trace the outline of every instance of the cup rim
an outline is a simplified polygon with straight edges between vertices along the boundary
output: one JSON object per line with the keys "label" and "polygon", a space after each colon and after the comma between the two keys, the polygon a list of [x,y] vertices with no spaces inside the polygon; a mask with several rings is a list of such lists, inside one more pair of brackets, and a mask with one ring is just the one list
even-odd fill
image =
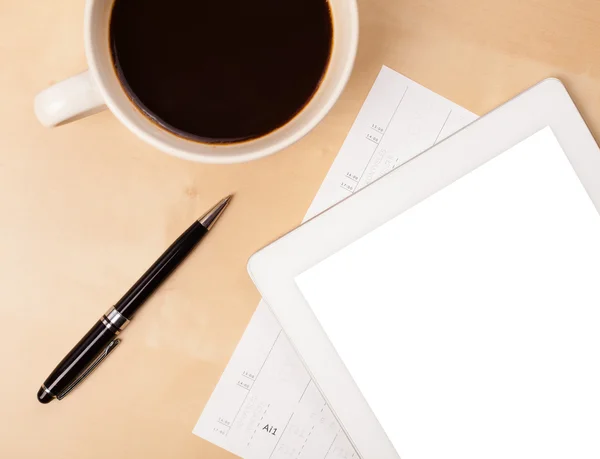
{"label": "cup rim", "polygon": [[331,110],[343,92],[351,76],[358,50],[359,32],[359,20],[357,0],[350,0],[350,17],[352,32],[350,47],[350,55],[342,69],[341,76],[335,85],[331,95],[315,115],[299,129],[291,135],[281,139],[275,143],[266,147],[243,153],[224,155],[216,151],[228,147],[206,145],[216,153],[206,152],[194,152],[182,150],[164,141],[153,136],[130,121],[127,115],[122,112],[112,94],[105,86],[100,75],[99,64],[96,59],[94,50],[95,44],[92,39],[91,18],[93,5],[96,0],[87,0],[84,25],[84,46],[90,72],[97,85],[106,105],[119,121],[123,124],[132,132],[145,142],[170,155],[188,161],[212,164],[234,164],[252,161],[272,155],[294,144],[303,138],[319,124]]}

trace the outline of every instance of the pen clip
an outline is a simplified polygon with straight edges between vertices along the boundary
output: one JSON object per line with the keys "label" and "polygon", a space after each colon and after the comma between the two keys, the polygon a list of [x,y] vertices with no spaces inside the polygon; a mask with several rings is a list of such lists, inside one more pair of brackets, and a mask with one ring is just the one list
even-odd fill
{"label": "pen clip", "polygon": [[96,369],[117,346],[121,343],[121,339],[116,338],[111,341],[95,360],[69,385],[62,393],[57,396],[57,400],[61,400],[67,396],[71,392],[84,380]]}

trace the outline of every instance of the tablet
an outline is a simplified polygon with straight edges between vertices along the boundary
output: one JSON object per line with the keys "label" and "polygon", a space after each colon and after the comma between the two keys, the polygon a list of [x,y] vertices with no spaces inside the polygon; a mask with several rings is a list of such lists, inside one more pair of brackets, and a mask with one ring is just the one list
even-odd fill
{"label": "tablet", "polygon": [[249,273],[273,311],[362,459],[410,459],[504,457],[522,458],[599,457],[600,405],[600,288],[600,151],[561,82],[547,79],[254,255],[249,262]]}

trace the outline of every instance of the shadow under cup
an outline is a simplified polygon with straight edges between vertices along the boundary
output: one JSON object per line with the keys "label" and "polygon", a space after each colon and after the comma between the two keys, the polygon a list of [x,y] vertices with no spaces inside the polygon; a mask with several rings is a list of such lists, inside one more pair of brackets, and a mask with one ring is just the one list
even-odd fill
{"label": "shadow under cup", "polygon": [[354,63],[358,39],[358,14],[355,0],[329,0],[333,21],[333,43],[328,67],[317,91],[300,112],[286,124],[274,131],[261,137],[240,143],[224,144],[207,144],[179,136],[150,120],[132,101],[123,88],[114,68],[110,44],[110,23],[114,0],[87,0],[86,10],[85,38],[86,52],[92,75],[98,84],[107,105],[117,118],[144,141],[167,153],[187,160],[217,163],[231,163],[247,161],[272,154],[296,142],[316,126],[330,110],[342,92],[349,77]]}

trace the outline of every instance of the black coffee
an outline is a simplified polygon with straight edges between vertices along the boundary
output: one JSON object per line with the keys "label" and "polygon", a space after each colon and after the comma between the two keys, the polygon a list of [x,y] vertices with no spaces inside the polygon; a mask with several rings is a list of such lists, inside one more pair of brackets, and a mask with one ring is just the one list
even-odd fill
{"label": "black coffee", "polygon": [[333,43],[333,28],[331,14],[327,0],[116,0],[111,18],[110,33],[114,64],[122,84],[131,99],[152,120],[178,135],[208,143],[230,143],[257,138],[273,131],[290,121],[308,102],[318,88],[327,68]]}

